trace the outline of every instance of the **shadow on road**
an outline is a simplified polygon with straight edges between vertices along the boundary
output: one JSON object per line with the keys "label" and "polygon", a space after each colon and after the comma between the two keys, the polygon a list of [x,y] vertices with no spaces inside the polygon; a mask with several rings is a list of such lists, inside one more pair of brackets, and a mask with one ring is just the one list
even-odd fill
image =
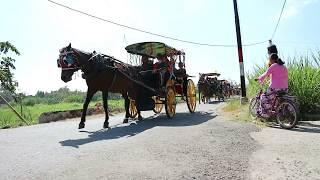
{"label": "shadow on road", "polygon": [[[298,125],[294,128],[289,131],[293,131],[300,132],[317,133],[320,133],[320,125],[318,124],[317,124],[310,122],[298,122]],[[280,126],[275,123],[271,122],[273,123],[268,123],[268,125],[267,126],[271,128],[279,128],[280,130]]]}
{"label": "shadow on road", "polygon": [[71,139],[58,142],[63,146],[68,146],[72,147],[77,148],[82,145],[98,141],[105,140],[115,139],[123,137],[131,137],[136,135],[144,131],[152,128],[158,126],[170,126],[174,127],[179,126],[189,126],[198,125],[216,117],[217,115],[211,113],[205,112],[196,112],[191,114],[189,113],[179,113],[172,119],[168,119],[164,114],[159,115],[155,115],[147,118],[141,121],[132,121],[127,124],[120,124],[115,126],[108,129],[103,129],[96,131],[92,132],[86,131],[81,131],[79,132],[89,133],[88,137],[81,139]]}
{"label": "shadow on road", "polygon": [[293,131],[303,132],[316,133],[320,133],[320,125],[318,124],[312,123],[314,122],[299,122],[297,128],[293,129]]}
{"label": "shadow on road", "polygon": [[223,102],[224,101],[212,101],[207,104],[219,104]]}

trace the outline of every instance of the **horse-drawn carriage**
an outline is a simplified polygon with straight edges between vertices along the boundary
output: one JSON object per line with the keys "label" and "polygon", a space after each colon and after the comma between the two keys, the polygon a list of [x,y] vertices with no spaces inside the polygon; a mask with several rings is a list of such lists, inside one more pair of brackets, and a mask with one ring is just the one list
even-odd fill
{"label": "horse-drawn carriage", "polygon": [[[139,81],[144,85],[139,90],[135,99],[134,99],[129,96],[130,102],[129,108],[130,116],[132,118],[136,117],[139,111],[152,110],[156,113],[161,113],[164,104],[167,117],[171,118],[175,115],[177,102],[176,97],[180,97],[185,100],[186,100],[189,111],[193,113],[196,107],[196,89],[194,84],[190,77],[186,72],[185,65],[185,53],[160,42],[143,42],[130,45],[125,48],[129,54],[138,57],[135,62],[135,66],[138,70],[140,75]],[[159,62],[152,62],[157,59]],[[174,67],[178,64],[178,68]]]}
{"label": "horse-drawn carriage", "polygon": [[[123,122],[127,123],[129,117],[135,117],[137,112],[141,120],[140,111],[153,110],[157,113],[160,113],[164,103],[167,116],[171,118],[175,115],[176,109],[176,97],[181,97],[186,100],[190,112],[193,113],[196,107],[196,90],[193,82],[186,73],[185,66],[185,53],[159,42],[145,42],[130,45],[126,47],[127,52],[135,56],[141,57],[138,65],[128,64],[118,60],[111,56],[95,53],[97,52],[90,53],[82,51],[72,47],[71,44],[61,49],[57,63],[58,67],[61,68],[61,79],[65,82],[71,81],[74,73],[80,69],[83,73],[83,77],[86,81],[88,89],[82,112],[81,120],[79,124],[79,129],[84,128],[86,119],[86,112],[89,104],[94,94],[98,91],[102,91],[104,109],[106,117],[103,125],[104,129],[109,127],[108,102],[108,92],[121,93],[125,101],[125,118]],[[150,61],[156,58],[160,60],[156,64]],[[174,68],[177,62],[179,66],[179,69]]]}
{"label": "horse-drawn carriage", "polygon": [[218,73],[202,73],[204,74],[200,74],[198,83],[199,97],[199,104],[202,100],[203,103],[209,102],[210,100],[210,98],[214,97],[218,99],[220,102],[220,100],[224,100],[223,89],[223,84],[224,80],[220,80],[217,78],[221,75]]}

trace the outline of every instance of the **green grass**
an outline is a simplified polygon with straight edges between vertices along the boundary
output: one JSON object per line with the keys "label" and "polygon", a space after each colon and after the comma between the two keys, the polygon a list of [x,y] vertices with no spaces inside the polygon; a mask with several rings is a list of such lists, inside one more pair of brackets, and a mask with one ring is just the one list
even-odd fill
{"label": "green grass", "polygon": [[226,106],[224,107],[223,108],[224,111],[226,112],[230,112],[238,110],[240,107],[241,109],[240,100],[238,99],[232,99],[228,101]]}
{"label": "green grass", "polygon": [[[45,112],[62,111],[67,110],[82,109],[83,104],[81,103],[60,103],[58,104],[38,104],[31,106],[24,106],[23,109],[23,115],[29,124],[36,124],[38,123],[38,119],[41,114]],[[6,106],[1,106],[0,109],[0,128],[9,127],[15,127],[25,125],[14,113],[13,111]],[[122,100],[108,100],[109,110],[112,111],[116,109],[119,110],[123,110],[124,108],[124,101]],[[91,102],[89,106],[89,107],[93,107],[97,102]],[[20,106],[14,106],[15,109],[19,112],[20,112]]]}
{"label": "green grass", "polygon": [[266,124],[267,123],[259,119],[252,119],[249,114],[249,105],[248,103],[243,105],[240,104],[240,99],[232,99],[228,101],[227,101],[226,105],[222,108],[222,111],[226,113],[227,113],[227,115],[231,116],[231,117],[233,121],[248,122],[256,124],[259,127],[265,127]]}

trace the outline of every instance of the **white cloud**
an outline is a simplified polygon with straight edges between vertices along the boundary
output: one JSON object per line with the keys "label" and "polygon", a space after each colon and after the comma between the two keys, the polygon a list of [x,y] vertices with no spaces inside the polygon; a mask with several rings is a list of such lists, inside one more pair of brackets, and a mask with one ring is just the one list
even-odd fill
{"label": "white cloud", "polygon": [[[287,19],[296,15],[306,6],[309,5],[319,2],[319,0],[287,0],[287,3],[283,13],[283,19]],[[279,15],[278,14],[274,17],[278,18]]]}

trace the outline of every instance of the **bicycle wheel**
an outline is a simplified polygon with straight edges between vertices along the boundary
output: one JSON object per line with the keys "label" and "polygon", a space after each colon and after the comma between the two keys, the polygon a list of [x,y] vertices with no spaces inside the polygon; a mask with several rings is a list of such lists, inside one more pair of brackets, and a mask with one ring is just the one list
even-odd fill
{"label": "bicycle wheel", "polygon": [[280,126],[282,128],[287,129],[291,129],[295,127],[298,121],[299,117],[299,112],[297,107],[295,103],[289,100],[283,100],[278,106],[276,110],[276,116],[277,122]]}
{"label": "bicycle wheel", "polygon": [[249,113],[251,117],[252,118],[254,119],[258,117],[258,110],[260,106],[260,99],[258,98],[253,98],[250,100],[249,109]]}

